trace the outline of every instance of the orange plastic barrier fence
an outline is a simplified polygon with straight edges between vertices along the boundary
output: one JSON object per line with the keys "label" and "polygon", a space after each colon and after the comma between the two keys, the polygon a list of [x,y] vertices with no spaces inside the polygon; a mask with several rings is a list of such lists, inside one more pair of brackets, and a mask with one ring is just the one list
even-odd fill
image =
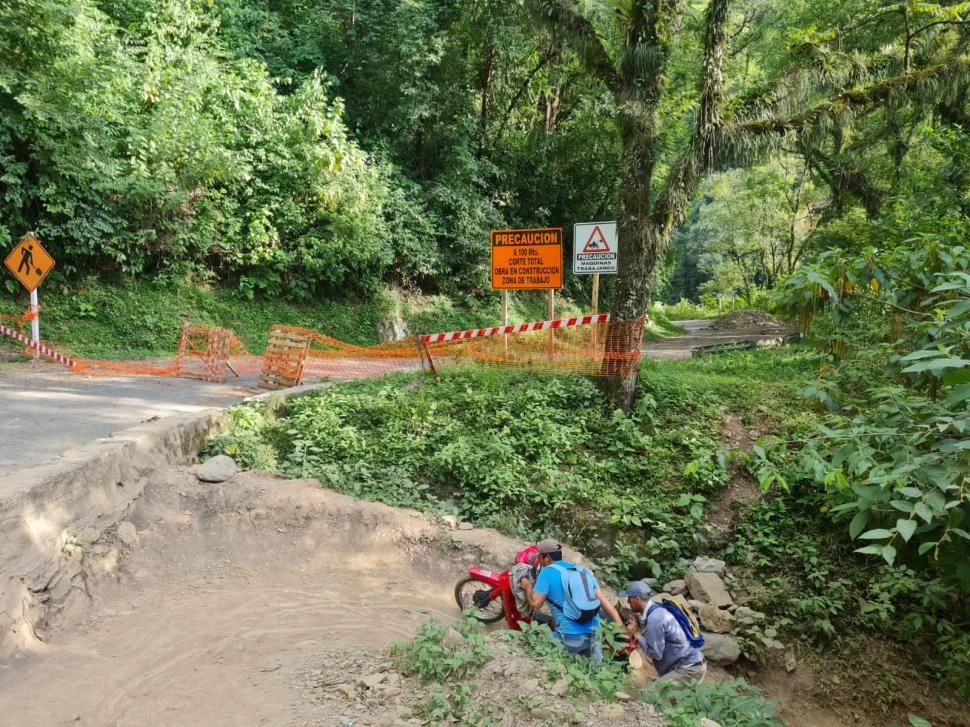
{"label": "orange plastic barrier fence", "polygon": [[[270,331],[268,348],[263,356],[252,356],[230,329],[184,325],[176,356],[145,361],[69,359],[49,348],[52,360],[69,361],[73,371],[91,375],[138,375],[173,376],[225,383],[230,377],[259,373],[263,388],[286,388],[311,379],[359,379],[397,371],[409,371],[463,363],[541,372],[605,376],[621,375],[639,364],[644,319],[612,322],[606,314],[499,327],[414,336],[403,340],[369,346],[349,344],[306,328],[276,325]],[[23,324],[23,317],[10,317]]]}

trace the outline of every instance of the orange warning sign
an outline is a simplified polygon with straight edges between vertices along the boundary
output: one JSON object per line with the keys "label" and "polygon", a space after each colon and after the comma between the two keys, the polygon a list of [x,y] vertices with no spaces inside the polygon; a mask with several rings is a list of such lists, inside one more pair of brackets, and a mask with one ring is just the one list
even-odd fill
{"label": "orange warning sign", "polygon": [[29,292],[35,290],[53,268],[55,264],[53,259],[36,238],[31,234],[26,234],[5,259],[6,266]]}
{"label": "orange warning sign", "polygon": [[563,253],[561,228],[543,228],[537,229],[491,230],[491,245],[492,287],[498,290],[540,290],[559,289],[563,287]]}

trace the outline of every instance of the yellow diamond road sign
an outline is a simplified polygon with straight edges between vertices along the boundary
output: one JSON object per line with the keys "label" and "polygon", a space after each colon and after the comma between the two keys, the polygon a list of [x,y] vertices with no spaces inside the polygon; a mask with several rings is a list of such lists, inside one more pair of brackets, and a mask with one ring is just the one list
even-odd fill
{"label": "yellow diamond road sign", "polygon": [[6,266],[30,293],[35,290],[54,266],[56,262],[33,235],[27,234],[18,244],[5,259]]}

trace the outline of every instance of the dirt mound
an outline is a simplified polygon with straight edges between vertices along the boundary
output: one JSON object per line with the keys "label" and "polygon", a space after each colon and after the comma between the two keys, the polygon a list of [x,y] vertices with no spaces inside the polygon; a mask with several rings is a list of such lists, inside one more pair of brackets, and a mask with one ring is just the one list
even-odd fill
{"label": "dirt mound", "polygon": [[792,331],[792,326],[769,314],[756,309],[747,309],[732,312],[715,320],[707,330],[720,332],[733,331],[744,331],[755,330],[768,333],[773,332],[783,333]]}
{"label": "dirt mound", "polygon": [[179,468],[155,473],[123,522],[104,531],[91,543],[80,533],[71,546],[82,550],[84,592],[46,633],[43,650],[0,665],[0,715],[18,715],[18,724],[176,725],[335,724],[334,716],[300,685],[307,666],[329,650],[377,649],[412,636],[419,625],[432,617],[448,623],[458,615],[451,588],[472,561],[492,566],[505,565],[523,544],[490,531],[449,531],[419,513],[356,500],[321,488],[315,481],[286,480],[260,473],[243,473],[220,485],[202,485],[189,471]]}
{"label": "dirt mound", "polygon": [[[497,631],[485,638],[491,657],[478,671],[462,680],[469,690],[451,703],[458,702],[464,715],[462,723],[477,724],[489,719],[494,725],[536,727],[552,724],[605,725],[637,727],[662,727],[663,721],[652,707],[643,703],[598,701],[567,694],[567,676],[563,668],[557,678],[550,674],[550,665],[524,656],[518,652],[505,632]],[[304,684],[323,713],[333,715],[331,724],[360,726],[426,724],[429,718],[433,724],[450,722],[455,717],[440,719],[455,686],[442,688],[399,673],[396,659],[386,650],[354,652],[332,650],[319,655],[318,662],[304,674]]]}

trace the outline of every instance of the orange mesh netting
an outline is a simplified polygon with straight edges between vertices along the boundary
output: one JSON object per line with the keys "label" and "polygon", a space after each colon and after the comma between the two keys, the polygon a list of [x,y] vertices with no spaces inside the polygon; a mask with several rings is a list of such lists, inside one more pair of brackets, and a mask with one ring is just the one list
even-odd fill
{"label": "orange mesh netting", "polygon": [[[456,362],[465,361],[491,366],[541,372],[592,376],[615,375],[639,363],[644,318],[633,321],[610,321],[608,314],[504,327],[426,336],[429,351],[436,361]],[[508,328],[521,330],[505,333]]]}
{"label": "orange mesh netting", "polygon": [[[39,352],[79,373],[101,375],[140,375],[173,376],[219,382],[246,374],[260,373],[260,386],[273,389],[294,386],[302,381],[325,378],[340,380],[365,378],[396,371],[407,371],[463,363],[550,373],[610,376],[627,374],[638,365],[644,320],[610,321],[608,314],[417,336],[408,339],[369,346],[349,344],[306,328],[276,325],[270,331],[268,348],[262,357],[250,354],[231,329],[184,325],[176,357],[136,361],[72,359],[44,345]],[[23,342],[25,336],[7,325],[2,331]],[[24,316],[3,316],[12,323],[26,325]]]}
{"label": "orange mesh netting", "polygon": [[216,382],[225,382],[229,377],[259,371],[261,357],[250,355],[231,329],[226,329],[185,324],[182,329],[177,356],[156,359],[132,361],[77,359],[73,368],[76,372],[93,375],[137,375],[170,376],[199,379]]}

